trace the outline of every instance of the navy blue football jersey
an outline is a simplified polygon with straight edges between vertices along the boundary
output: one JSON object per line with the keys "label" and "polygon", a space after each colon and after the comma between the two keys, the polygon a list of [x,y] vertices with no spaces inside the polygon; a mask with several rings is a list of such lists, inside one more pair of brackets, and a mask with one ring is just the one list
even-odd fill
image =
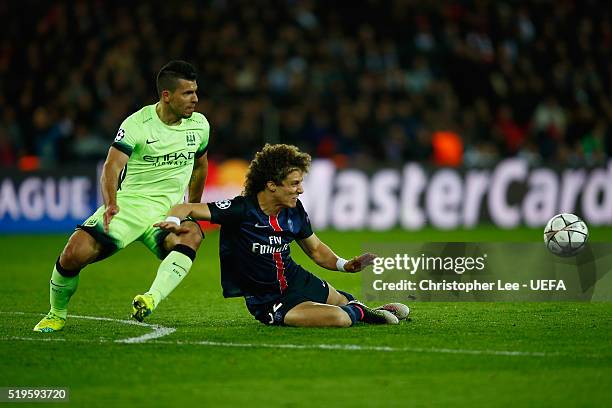
{"label": "navy blue football jersey", "polygon": [[258,298],[261,302],[278,297],[286,291],[293,277],[304,270],[290,256],[290,243],[295,240],[302,240],[313,234],[308,216],[298,199],[296,208],[286,208],[276,215],[266,215],[259,206],[256,197],[237,196],[233,199],[208,203],[211,214],[211,222],[221,225],[219,251],[221,267],[221,278],[224,297],[246,296]]}

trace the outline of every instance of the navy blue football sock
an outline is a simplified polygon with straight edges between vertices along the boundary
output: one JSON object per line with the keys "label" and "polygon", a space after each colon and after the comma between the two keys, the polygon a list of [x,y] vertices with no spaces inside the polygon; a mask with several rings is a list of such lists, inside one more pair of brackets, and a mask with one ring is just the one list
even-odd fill
{"label": "navy blue football sock", "polygon": [[355,300],[355,297],[351,294],[347,292],[340,290],[336,289],[337,292],[345,296],[346,297],[348,302]]}
{"label": "navy blue football sock", "polygon": [[351,320],[351,325],[353,325],[357,322],[363,319],[364,313],[362,309],[358,306],[354,304],[349,304],[344,306],[340,306],[340,308],[344,310],[349,316]]}

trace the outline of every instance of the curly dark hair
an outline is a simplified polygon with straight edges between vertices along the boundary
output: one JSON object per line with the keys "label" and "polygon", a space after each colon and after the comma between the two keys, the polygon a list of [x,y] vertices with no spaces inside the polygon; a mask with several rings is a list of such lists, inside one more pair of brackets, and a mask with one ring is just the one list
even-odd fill
{"label": "curly dark hair", "polygon": [[309,170],[312,157],[308,154],[300,151],[296,146],[284,144],[266,144],[261,151],[257,152],[249,166],[244,187],[243,195],[248,196],[256,195],[259,192],[264,190],[268,181],[272,181],[279,186],[291,171],[299,170],[305,173]]}

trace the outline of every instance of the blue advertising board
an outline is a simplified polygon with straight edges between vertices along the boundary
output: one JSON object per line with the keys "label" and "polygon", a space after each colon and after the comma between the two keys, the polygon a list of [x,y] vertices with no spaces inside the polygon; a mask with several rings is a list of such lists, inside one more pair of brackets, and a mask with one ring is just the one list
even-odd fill
{"label": "blue advertising board", "polygon": [[22,173],[17,171],[11,172],[4,171],[0,176],[0,233],[29,233],[62,232],[70,231],[78,224],[82,222],[98,207],[101,200],[96,167],[66,171],[51,171]]}

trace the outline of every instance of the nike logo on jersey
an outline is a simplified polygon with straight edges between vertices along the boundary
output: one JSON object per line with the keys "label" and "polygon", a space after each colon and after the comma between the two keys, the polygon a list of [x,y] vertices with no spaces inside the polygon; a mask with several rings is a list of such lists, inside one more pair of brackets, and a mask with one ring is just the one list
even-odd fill
{"label": "nike logo on jersey", "polygon": [[257,228],[269,228],[269,226],[267,225],[259,225],[259,223],[256,223],[254,226]]}
{"label": "nike logo on jersey", "polygon": [[147,138],[146,143],[146,144],[150,144],[158,142],[160,140],[155,140],[149,141]]}

